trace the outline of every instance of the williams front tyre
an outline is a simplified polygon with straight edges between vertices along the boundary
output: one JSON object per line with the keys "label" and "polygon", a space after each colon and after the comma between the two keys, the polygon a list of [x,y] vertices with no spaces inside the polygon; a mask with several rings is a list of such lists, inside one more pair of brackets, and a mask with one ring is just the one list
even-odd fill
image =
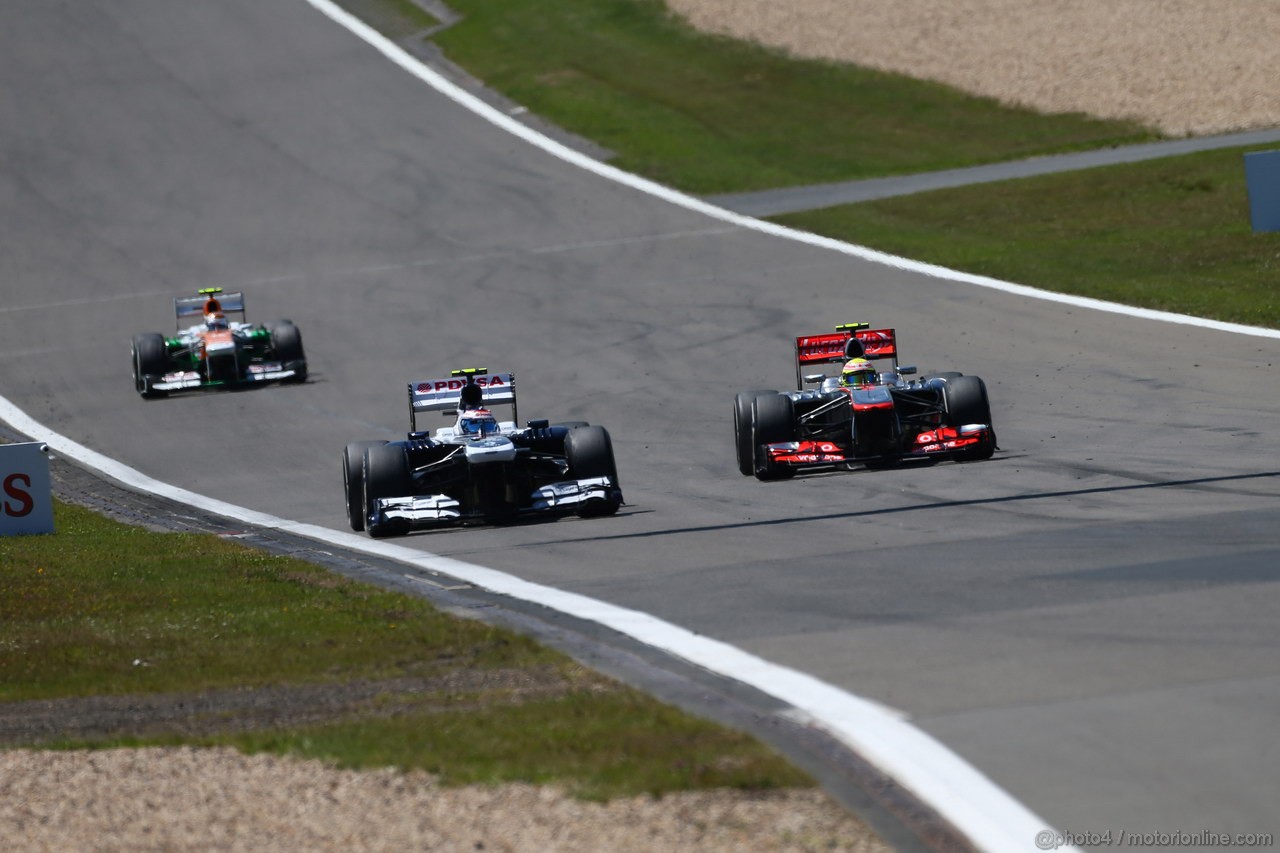
{"label": "williams front tyre", "polygon": [[397,520],[381,520],[376,512],[378,499],[410,496],[413,490],[412,480],[405,450],[401,445],[373,445],[365,449],[362,459],[362,475],[364,494],[363,505],[368,532],[371,537],[378,538],[406,533],[408,524]]}
{"label": "williams front tyre", "polygon": [[607,431],[602,426],[585,426],[569,431],[565,437],[565,452],[571,476],[578,480],[606,477],[610,478],[616,494],[605,500],[591,500],[581,505],[578,514],[583,517],[612,515],[617,512],[621,502],[620,497],[615,496],[620,487],[611,440]]}
{"label": "williams front tyre", "polygon": [[344,449],[342,456],[343,468],[343,481],[345,500],[345,508],[349,524],[353,531],[359,532],[365,530],[363,457],[366,450],[371,447],[387,445],[385,440],[350,442]]}

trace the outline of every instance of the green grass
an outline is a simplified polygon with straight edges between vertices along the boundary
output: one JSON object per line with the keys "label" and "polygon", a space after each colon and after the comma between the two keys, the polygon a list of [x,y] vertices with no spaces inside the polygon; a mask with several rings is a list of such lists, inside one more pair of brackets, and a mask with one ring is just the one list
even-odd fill
{"label": "green grass", "polygon": [[232,540],[206,535],[155,533],[115,522],[78,506],[56,503],[54,535],[0,538],[0,701],[150,693],[193,693],[217,688],[306,684],[443,675],[456,670],[500,669],[557,674],[561,690],[522,702],[503,689],[460,695],[447,690],[383,695],[378,706],[318,725],[241,733],[61,739],[39,745],[57,748],[154,744],[233,744],[247,751],[267,751],[322,758],[352,767],[391,766],[437,772],[450,784],[512,781],[557,782],[584,796],[597,797],[709,787],[813,786],[813,781],[751,737],[686,715],[634,690],[585,671],[570,659],[511,632],[440,613],[422,600],[359,584],[294,559],[257,552]]}
{"label": "green grass", "polygon": [[777,217],[779,223],[948,267],[1057,291],[1150,308],[1273,328],[1280,328],[1280,233],[1255,233],[1251,230],[1242,156],[1244,149],[1228,149],[1153,161],[953,189]]}
{"label": "green grass", "polygon": [[[249,754],[265,752],[325,760],[344,768],[392,767],[435,773],[445,785],[521,783],[559,784],[577,796],[593,800],[711,788],[750,790],[814,787],[813,780],[752,739],[662,705],[636,691],[621,689],[601,695],[581,690],[553,700],[446,713],[409,713],[389,719],[373,718],[293,729],[195,738],[164,737],[115,739],[96,746],[149,746],[164,745],[233,746]],[[73,749],[86,744],[68,741],[56,745]]]}
{"label": "green grass", "polygon": [[618,153],[615,165],[691,192],[712,193],[861,178],[964,166],[1069,150],[1151,140],[1157,134],[1136,124],[1011,108],[937,84],[826,62],[802,61],[752,45],[700,34],[667,13],[661,0],[455,0],[449,4],[464,16],[461,22],[433,37],[451,59],[529,109]]}
{"label": "green grass", "polygon": [[425,602],[352,582],[302,562],[270,555],[209,535],[158,534],[117,523],[75,506],[59,505],[55,515],[56,535],[0,538],[0,700],[169,691],[192,691],[237,685],[434,674],[451,668],[543,663],[560,659],[518,635],[439,614]]}

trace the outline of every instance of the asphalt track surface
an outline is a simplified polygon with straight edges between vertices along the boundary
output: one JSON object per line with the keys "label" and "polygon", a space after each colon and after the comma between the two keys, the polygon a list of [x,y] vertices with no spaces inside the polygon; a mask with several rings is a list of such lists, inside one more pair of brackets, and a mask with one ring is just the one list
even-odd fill
{"label": "asphalt track surface", "polygon": [[[497,130],[426,87],[299,0],[230,0],[215,4],[23,0],[0,7],[0,280],[0,392],[44,425],[156,478],[276,516],[342,530],[339,451],[351,439],[397,436],[408,427],[404,383],[473,364],[518,371],[522,418],[585,419],[611,429],[628,505],[616,517],[417,534],[399,543],[648,613],[899,710],[1058,828],[1073,832],[1274,832],[1280,791],[1274,723],[1280,713],[1280,453],[1280,383],[1275,339],[1090,310],[885,266],[712,219],[583,172]],[[738,389],[791,384],[790,337],[854,319],[897,326],[906,362],[985,377],[1002,449],[991,462],[831,474],[762,485],[735,469],[728,404]],[[130,389],[127,342],[134,332],[172,329],[171,297],[210,285],[247,291],[251,320],[290,316],[303,330],[313,375],[305,385],[143,402]]]}

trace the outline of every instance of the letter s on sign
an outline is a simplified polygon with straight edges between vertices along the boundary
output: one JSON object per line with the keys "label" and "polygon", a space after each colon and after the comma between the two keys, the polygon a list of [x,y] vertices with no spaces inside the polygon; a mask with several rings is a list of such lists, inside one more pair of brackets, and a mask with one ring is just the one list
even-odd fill
{"label": "letter s on sign", "polygon": [[31,479],[29,475],[22,473],[14,473],[5,478],[3,488],[5,495],[17,502],[20,508],[16,509],[7,499],[3,505],[4,512],[13,517],[23,517],[31,513],[34,507],[34,502],[29,492],[18,486],[18,481],[22,481],[22,485],[30,489]]}

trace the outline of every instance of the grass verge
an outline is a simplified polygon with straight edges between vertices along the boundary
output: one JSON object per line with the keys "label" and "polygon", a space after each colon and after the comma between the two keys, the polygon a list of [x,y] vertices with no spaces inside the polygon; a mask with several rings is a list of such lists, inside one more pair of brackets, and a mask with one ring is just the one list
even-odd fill
{"label": "grass verge", "polygon": [[[219,721],[216,706],[194,734],[153,733],[146,719],[137,720],[137,730],[96,737],[39,737],[34,744],[47,747],[120,746],[150,744],[231,744],[246,749],[329,759],[349,767],[391,766],[430,770],[449,784],[510,781],[557,782],[581,796],[598,797],[716,787],[753,789],[814,786],[812,780],[751,737],[694,718],[580,667],[569,659],[511,632],[440,613],[424,601],[353,582],[295,559],[266,554],[210,535],[155,533],[121,524],[79,507],[58,502],[55,508],[56,535],[0,539],[0,701],[58,700],[81,717],[90,708],[75,697],[177,695],[179,700],[227,688],[254,688],[287,696],[281,685],[386,682],[376,700],[315,722],[245,729],[229,718]],[[529,679],[554,687],[524,696],[508,688],[396,690],[401,680],[445,684],[450,673],[485,671],[525,672]],[[313,707],[279,708],[306,717]]]}

